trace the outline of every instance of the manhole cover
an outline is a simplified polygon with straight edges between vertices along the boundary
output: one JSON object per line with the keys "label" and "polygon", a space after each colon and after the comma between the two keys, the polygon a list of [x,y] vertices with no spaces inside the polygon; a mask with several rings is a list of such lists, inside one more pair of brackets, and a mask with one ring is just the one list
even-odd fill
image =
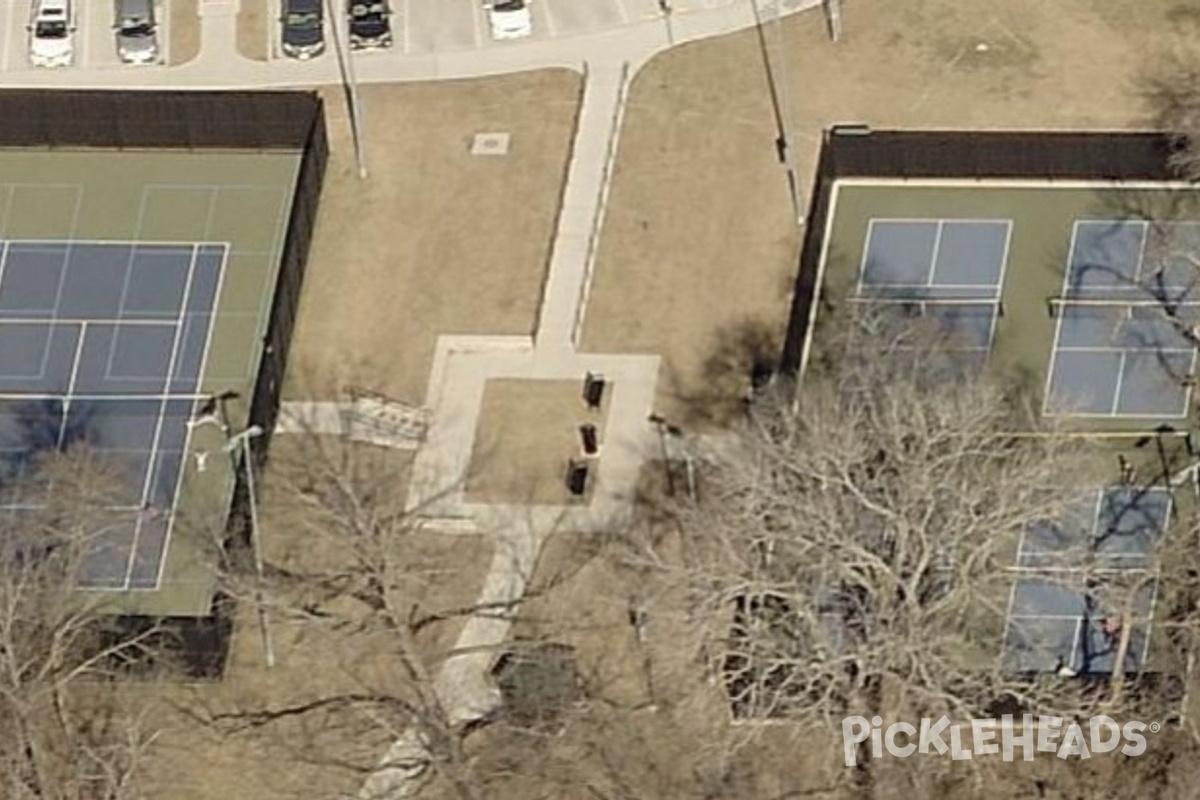
{"label": "manhole cover", "polygon": [[488,132],[486,133],[479,133],[474,136],[471,148],[471,155],[487,155],[498,156],[507,155],[509,150],[510,134],[506,132]]}

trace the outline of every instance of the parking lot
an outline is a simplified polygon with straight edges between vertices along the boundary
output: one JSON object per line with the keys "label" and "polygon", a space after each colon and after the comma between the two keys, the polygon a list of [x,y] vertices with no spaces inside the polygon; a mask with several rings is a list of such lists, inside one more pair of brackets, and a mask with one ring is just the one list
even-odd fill
{"label": "parking lot", "polygon": [[[392,0],[394,45],[390,52],[400,55],[520,46],[520,42],[583,34],[663,17],[665,7],[675,16],[730,5],[739,0],[532,0],[533,35],[525,39],[493,41],[489,30],[488,13],[481,0]],[[137,69],[121,63],[116,53],[113,30],[113,5],[111,0],[75,0],[74,69]],[[243,56],[261,60],[265,52],[272,59],[283,58],[279,45],[279,20],[283,0],[240,0],[239,41]],[[31,0],[0,0],[0,71],[29,69],[29,24]],[[178,64],[194,56],[194,52],[171,54],[171,41],[194,40],[199,21],[192,10],[195,4],[186,0],[158,0],[159,46],[165,64]],[[188,28],[180,38],[173,29],[173,21]],[[333,0],[334,7],[341,8],[346,0]],[[333,35],[326,21],[326,39]]]}
{"label": "parking lot", "polygon": [[[117,54],[113,28],[114,20],[114,5],[112,0],[74,0],[75,29],[74,36],[74,67],[92,69],[116,68],[131,69],[140,68],[122,64]],[[29,69],[29,33],[27,29],[31,14],[31,0],[0,0],[0,23],[3,27],[0,37],[0,71]],[[159,29],[158,42],[163,63],[172,63],[170,50],[171,2],[159,2],[155,5]],[[196,25],[195,19],[190,19],[187,24]]]}
{"label": "parking lot", "polygon": [[[407,53],[426,53],[473,49],[487,46],[506,47],[518,45],[520,41],[491,42],[486,9],[480,0],[443,0],[434,4],[424,0],[395,0],[397,43],[403,45]],[[533,19],[533,40],[581,34],[661,17],[662,11],[658,0],[533,0],[530,7]],[[672,0],[672,14],[728,5],[735,0]]]}
{"label": "parking lot", "polygon": [[[523,40],[493,42],[488,26],[487,11],[481,0],[391,0],[392,15],[391,22],[396,42],[395,49],[402,53],[441,53],[490,47],[515,47]],[[578,35],[663,16],[658,0],[533,0],[528,7],[533,19],[533,39]],[[735,0],[673,0],[672,14],[729,5]],[[269,50],[272,58],[281,58],[277,25],[271,25]],[[272,7],[267,19],[278,19],[281,0],[266,0]],[[326,36],[332,35],[326,22]]]}
{"label": "parking lot", "polygon": [[[470,50],[485,47],[512,47],[530,39],[493,42],[490,35],[487,11],[481,0],[392,0],[392,23],[395,42],[393,51],[416,54]],[[532,40],[576,35],[662,17],[659,0],[533,0],[530,5],[533,22]],[[672,13],[677,14],[729,5],[737,0],[671,0]],[[280,17],[279,10],[282,0],[259,0],[269,5],[267,19],[272,21],[269,34],[271,58],[280,58],[278,25],[272,22]],[[326,36],[332,35],[327,25]],[[335,0],[335,7],[343,3]]]}

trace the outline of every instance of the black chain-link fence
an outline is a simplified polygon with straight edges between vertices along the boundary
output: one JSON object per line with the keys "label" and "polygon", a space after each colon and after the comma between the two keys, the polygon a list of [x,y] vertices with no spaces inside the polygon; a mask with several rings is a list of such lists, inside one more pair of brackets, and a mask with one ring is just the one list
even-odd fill
{"label": "black chain-link fence", "polygon": [[0,147],[53,147],[225,149],[299,149],[306,146],[314,117],[321,115],[321,101],[315,94],[302,92],[134,91],[0,90]]}
{"label": "black chain-link fence", "polygon": [[872,131],[864,127],[844,126],[826,132],[819,158],[816,180],[808,215],[786,339],[780,361],[780,374],[792,377],[798,372],[813,303],[818,295],[817,278],[833,184],[837,179],[849,177],[994,180],[998,179],[1110,181],[1165,181],[1177,179],[1168,162],[1172,140],[1167,134],[1154,132],[1121,133],[1025,132]]}

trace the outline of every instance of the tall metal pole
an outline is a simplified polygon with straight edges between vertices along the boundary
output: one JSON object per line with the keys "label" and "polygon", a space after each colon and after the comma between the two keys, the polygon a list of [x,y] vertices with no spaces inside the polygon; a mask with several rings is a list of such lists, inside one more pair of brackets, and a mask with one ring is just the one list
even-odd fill
{"label": "tall metal pole", "polygon": [[255,596],[266,663],[269,668],[275,666],[275,657],[266,602],[265,581],[265,572],[261,544],[258,511],[258,503],[253,454],[249,440],[263,434],[262,428],[255,425],[231,437],[228,445],[235,460],[240,453],[246,476],[251,528],[250,537],[257,582]]}
{"label": "tall metal pole", "polygon": [[349,24],[345,16],[336,11],[332,0],[326,0],[326,7],[332,29],[338,65],[348,110],[352,138],[358,173],[361,180],[368,176],[362,130],[361,107],[352,53],[349,45],[348,32],[343,30],[343,25]]}
{"label": "tall metal pole", "polygon": [[[785,44],[781,20],[780,0],[769,0],[768,7],[775,33],[776,48],[768,46],[760,0],[751,0],[761,48],[778,129],[777,145],[779,157],[787,172],[788,188],[797,224],[802,226],[804,222],[803,206],[795,157],[795,138],[792,127],[790,95],[784,50]],[[776,64],[776,57],[771,53],[772,49],[778,49],[782,76]]]}
{"label": "tall metal pole", "polygon": [[777,74],[776,79],[780,94],[782,125],[783,129],[785,165],[789,175],[789,185],[798,225],[804,225],[804,213],[802,195],[798,171],[795,158],[796,141],[791,110],[790,89],[790,74],[786,53],[786,39],[782,25],[781,0],[772,0],[771,5],[778,50],[781,75]]}

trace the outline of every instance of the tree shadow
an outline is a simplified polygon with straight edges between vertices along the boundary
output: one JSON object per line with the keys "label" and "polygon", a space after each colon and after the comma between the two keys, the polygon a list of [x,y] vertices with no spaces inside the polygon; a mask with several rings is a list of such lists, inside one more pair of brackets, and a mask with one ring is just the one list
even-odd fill
{"label": "tree shadow", "polygon": [[771,382],[776,373],[783,336],[779,326],[759,318],[749,317],[722,326],[714,333],[709,355],[703,363],[698,379],[689,385],[676,374],[670,377],[676,399],[684,406],[684,425],[708,424],[725,427],[742,414],[753,395]]}

